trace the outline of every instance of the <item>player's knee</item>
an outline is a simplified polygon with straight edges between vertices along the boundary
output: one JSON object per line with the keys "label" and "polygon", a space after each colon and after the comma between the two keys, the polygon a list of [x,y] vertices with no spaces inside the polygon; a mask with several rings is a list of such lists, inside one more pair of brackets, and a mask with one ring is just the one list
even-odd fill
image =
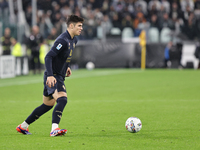
{"label": "player's knee", "polygon": [[57,103],[61,103],[64,107],[67,103],[67,97],[62,96],[64,97],[60,97],[57,99]]}

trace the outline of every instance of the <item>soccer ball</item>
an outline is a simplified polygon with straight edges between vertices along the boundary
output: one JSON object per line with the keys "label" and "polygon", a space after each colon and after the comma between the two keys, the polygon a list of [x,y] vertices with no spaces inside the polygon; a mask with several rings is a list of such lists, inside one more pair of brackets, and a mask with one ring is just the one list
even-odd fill
{"label": "soccer ball", "polygon": [[86,64],[86,68],[89,70],[93,70],[95,67],[94,63],[93,62],[89,62]]}
{"label": "soccer ball", "polygon": [[125,125],[126,129],[130,132],[135,133],[140,131],[142,127],[142,123],[140,119],[136,117],[131,117],[127,119],[125,123]]}

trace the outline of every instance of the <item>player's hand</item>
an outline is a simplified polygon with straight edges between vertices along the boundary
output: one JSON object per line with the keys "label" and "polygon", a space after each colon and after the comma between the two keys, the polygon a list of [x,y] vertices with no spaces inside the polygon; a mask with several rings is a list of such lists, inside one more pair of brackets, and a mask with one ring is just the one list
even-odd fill
{"label": "player's hand", "polygon": [[71,69],[68,67],[66,74],[66,77],[70,77],[72,73]]}
{"label": "player's hand", "polygon": [[48,76],[50,77],[47,77],[46,85],[48,85],[48,87],[51,87],[49,88],[54,87],[54,85],[55,85],[57,81],[55,77],[53,76]]}

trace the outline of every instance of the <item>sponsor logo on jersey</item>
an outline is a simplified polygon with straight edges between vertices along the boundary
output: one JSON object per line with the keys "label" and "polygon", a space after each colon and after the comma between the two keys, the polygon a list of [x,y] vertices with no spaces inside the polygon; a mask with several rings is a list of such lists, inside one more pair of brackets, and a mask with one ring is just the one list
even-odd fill
{"label": "sponsor logo on jersey", "polygon": [[62,46],[63,45],[59,43],[56,48],[58,50],[60,50]]}

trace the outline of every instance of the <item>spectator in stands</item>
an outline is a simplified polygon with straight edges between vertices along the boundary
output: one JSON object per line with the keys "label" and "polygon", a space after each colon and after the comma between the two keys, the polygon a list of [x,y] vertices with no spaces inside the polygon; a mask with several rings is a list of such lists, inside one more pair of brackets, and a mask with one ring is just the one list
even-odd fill
{"label": "spectator in stands", "polygon": [[130,17],[134,17],[134,12],[135,12],[133,0],[129,0],[131,1],[127,1],[125,6],[123,10],[123,16],[127,15],[128,14],[132,16]]}
{"label": "spectator in stands", "polygon": [[60,12],[57,12],[55,15],[55,19],[54,26],[60,35],[61,32],[62,34],[62,25],[64,18],[62,18],[62,16]]}
{"label": "spectator in stands", "polygon": [[171,19],[169,17],[168,13],[164,13],[162,18],[160,18],[160,23],[161,29],[166,27],[171,29],[172,30],[176,29],[175,28],[175,25]]}
{"label": "spectator in stands", "polygon": [[180,35],[181,29],[180,31],[180,27],[183,25],[183,21],[182,16],[183,12],[182,12],[180,8],[179,10],[179,6],[177,2],[175,1],[174,1],[171,6],[171,10],[169,14],[169,16],[173,22],[173,23],[175,26],[175,30],[174,35]]}
{"label": "spectator in stands", "polygon": [[[53,7],[51,16],[51,20],[54,26],[56,23],[57,23],[61,17],[61,13],[60,9],[61,11],[60,6],[57,2],[54,1],[52,4]],[[60,18],[58,18],[58,14],[60,17]]]}
{"label": "spectator in stands", "polygon": [[194,5],[196,5],[194,7],[196,8],[194,9],[200,11],[200,0],[196,0]]}
{"label": "spectator in stands", "polygon": [[[70,0],[69,3],[69,7],[72,12],[74,12],[75,8],[75,1],[74,0]],[[71,15],[71,14],[70,13],[70,15]]]}
{"label": "spectator in stands", "polygon": [[135,2],[135,6],[136,8],[140,6],[141,6],[141,9],[144,15],[147,15],[147,2],[143,0],[139,0]]}
{"label": "spectator in stands", "polygon": [[77,0],[76,5],[79,9],[81,9],[87,5],[86,0]]}
{"label": "spectator in stands", "polygon": [[188,8],[186,7],[189,7],[189,10],[193,11],[194,9],[194,1],[192,0],[181,0],[180,5],[181,3],[181,8],[183,12],[187,11]]}
{"label": "spectator in stands", "polygon": [[104,13],[108,14],[109,10],[109,0],[104,0],[102,5],[102,9],[101,9],[103,13]]}
{"label": "spectator in stands", "polygon": [[41,72],[41,65],[39,57],[39,53],[40,47],[43,42],[43,38],[41,34],[39,32],[39,27],[37,26],[33,26],[32,29],[32,33],[28,39],[27,45],[30,49],[31,50],[31,54],[30,65],[31,69],[33,69],[33,72],[35,75],[38,68],[39,72],[40,74]]}
{"label": "spectator in stands", "polygon": [[164,55],[164,68],[168,68],[170,65],[170,51],[172,47],[173,44],[172,41],[170,41],[165,48]]}
{"label": "spectator in stands", "polygon": [[150,17],[155,14],[156,16],[158,14],[159,10],[157,10],[156,5],[152,5],[150,9],[149,7],[148,16],[148,18],[152,18]]}
{"label": "spectator in stands", "polygon": [[81,13],[84,18],[88,19],[90,15],[92,12],[92,6],[88,4],[88,6],[87,4],[85,8],[84,6],[81,10]]}
{"label": "spectator in stands", "polygon": [[164,6],[162,4],[160,8],[160,9],[157,13],[157,15],[160,21],[161,20],[162,20],[164,14],[167,13],[168,14]]}
{"label": "spectator in stands", "polygon": [[142,13],[144,15],[142,8],[142,5],[138,5],[135,7],[134,16],[135,17],[136,17],[138,13]]}
{"label": "spectator in stands", "polygon": [[57,31],[55,27],[54,26],[51,30],[51,31],[47,38],[47,44],[50,46],[48,47],[52,47],[54,42],[57,37],[58,36]]}
{"label": "spectator in stands", "polygon": [[118,12],[122,12],[125,7],[125,2],[123,0],[119,0],[117,1],[113,1],[112,5],[113,5],[115,11]]}
{"label": "spectator in stands", "polygon": [[11,39],[12,47],[12,55],[16,57],[21,57],[22,55],[22,48],[20,43],[18,42],[16,42],[18,41],[14,38]]}
{"label": "spectator in stands", "polygon": [[109,15],[104,15],[103,21],[100,23],[102,24],[104,28],[104,32],[107,34],[105,35],[109,34],[112,27],[112,24],[108,16]]}
{"label": "spectator in stands", "polygon": [[32,24],[32,6],[30,5],[29,4],[27,8],[26,6],[26,13],[25,14],[26,20],[30,27]]}
{"label": "spectator in stands", "polygon": [[68,5],[68,0],[53,0],[56,1],[59,6],[61,7],[67,5]]}
{"label": "spectator in stands", "polygon": [[84,39],[93,39],[96,35],[96,24],[97,26],[95,19],[95,14],[93,13],[92,12],[90,8],[88,6],[87,11],[89,12],[85,15],[87,15],[87,19],[85,23],[86,26],[84,28],[84,34],[83,32],[82,37],[84,37]]}
{"label": "spectator in stands", "polygon": [[158,19],[157,15],[155,14],[154,13],[151,17],[150,23],[150,27],[156,27],[160,32],[161,29]]}
{"label": "spectator in stands", "polygon": [[169,17],[173,20],[179,20],[181,18],[183,11],[182,13],[181,9],[178,8],[178,6],[177,2],[173,2],[171,6],[172,7],[170,13],[169,12]]}
{"label": "spectator in stands", "polygon": [[136,15],[136,17],[133,24],[135,30],[136,29],[138,28],[138,24],[141,23],[145,23],[146,22],[146,18],[145,18],[143,13],[142,12],[138,12]]}
{"label": "spectator in stands", "polygon": [[113,27],[116,27],[122,29],[122,26],[117,13],[115,13],[112,18],[112,23]]}
{"label": "spectator in stands", "polygon": [[[84,30],[84,33],[80,36],[85,36],[84,40],[88,36],[89,39],[93,38],[95,34],[94,35],[97,26],[95,26],[100,24],[104,17],[104,15],[107,15],[109,20],[111,20],[113,27],[119,27],[122,31],[122,27],[124,24],[125,16],[130,15],[133,21],[133,27],[137,29],[138,25],[142,23],[138,21],[138,14],[142,13],[145,19],[150,22],[153,26],[157,26],[153,20],[155,19],[155,16],[151,17],[153,15],[157,15],[157,19],[161,25],[158,26],[167,26],[173,29],[176,23],[176,28],[180,28],[179,27],[182,22],[181,19],[184,19],[184,24],[188,24],[188,20],[190,13],[194,13],[194,8],[196,9],[200,8],[200,0],[183,0],[179,1],[177,0],[173,0],[173,2],[165,0],[101,0],[103,1],[97,0],[41,0],[37,2],[39,10],[45,10],[44,13],[45,14],[48,12],[52,12],[50,17],[45,17],[44,21],[42,18],[38,18],[39,24],[44,23],[49,28],[43,28],[45,29],[44,33],[44,37],[47,37],[49,32],[52,27],[56,28],[58,33],[60,33],[63,21],[69,14],[73,13],[77,15],[85,18],[86,22],[87,23],[83,26],[88,30]],[[23,6],[27,6],[25,10],[26,19],[29,25],[31,25],[32,19],[31,20],[32,14],[32,8],[29,0],[23,0]],[[169,16],[166,22],[163,17],[166,12]],[[200,25],[198,26],[199,20],[196,21],[197,25],[196,25],[200,30]],[[172,22],[173,26],[168,26],[170,21]],[[48,1],[48,6],[43,4]],[[200,34],[194,36],[200,36]],[[4,2],[6,0],[1,0]],[[181,9],[184,11],[182,13]],[[94,19],[94,21],[91,20]]]}
{"label": "spectator in stands", "polygon": [[[106,15],[108,17],[106,13],[104,16],[103,14],[100,10],[99,8],[96,8],[93,13],[94,13],[95,20],[96,24],[100,24],[100,23],[104,18]],[[108,18],[108,19],[109,19],[110,18]]]}
{"label": "spectator in stands", "polygon": [[101,8],[103,3],[103,0],[88,0],[88,3],[92,5],[92,9]]}
{"label": "spectator in stands", "polygon": [[74,14],[77,16],[81,16],[81,13],[79,7],[75,7]]}
{"label": "spectator in stands", "polygon": [[148,9],[151,10],[153,6],[158,12],[160,10],[161,4],[159,0],[151,0],[148,5]]}
{"label": "spectator in stands", "polygon": [[88,13],[88,19],[86,23],[87,23],[87,25],[91,26],[95,26],[96,25],[95,18],[95,14],[94,13],[90,13],[89,15]]}
{"label": "spectator in stands", "polygon": [[186,7],[186,9],[183,13],[183,17],[182,15],[184,23],[187,24],[190,14],[193,13],[193,12],[188,4]]}
{"label": "spectator in stands", "polygon": [[1,55],[10,55],[11,53],[11,46],[10,48],[11,44],[11,40],[12,38],[10,34],[11,34],[11,32],[10,28],[6,27],[8,28],[5,28],[4,32],[4,36],[2,38],[1,36],[2,46],[3,54]]}
{"label": "spectator in stands", "polygon": [[72,10],[68,5],[64,5],[61,9],[61,11],[60,9],[61,13],[64,18],[68,18],[66,17],[72,14]]}
{"label": "spectator in stands", "polygon": [[188,38],[189,40],[193,40],[195,37],[197,33],[198,35],[198,30],[196,26],[196,20],[194,14],[195,13],[190,13],[190,15],[186,24],[184,24],[181,28],[183,32]]}
{"label": "spectator in stands", "polygon": [[122,29],[126,27],[129,27],[133,29],[133,20],[129,14],[127,14],[122,21]]}
{"label": "spectator in stands", "polygon": [[169,15],[170,11],[170,5],[169,1],[165,0],[161,0],[161,7],[164,7],[164,9]]}
{"label": "spectator in stands", "polygon": [[[49,11],[47,10],[51,10],[52,6],[51,8],[51,1],[53,0],[38,0],[37,3],[37,8],[40,10],[44,10],[44,12]],[[24,1],[25,0],[23,0],[23,1]]]}

